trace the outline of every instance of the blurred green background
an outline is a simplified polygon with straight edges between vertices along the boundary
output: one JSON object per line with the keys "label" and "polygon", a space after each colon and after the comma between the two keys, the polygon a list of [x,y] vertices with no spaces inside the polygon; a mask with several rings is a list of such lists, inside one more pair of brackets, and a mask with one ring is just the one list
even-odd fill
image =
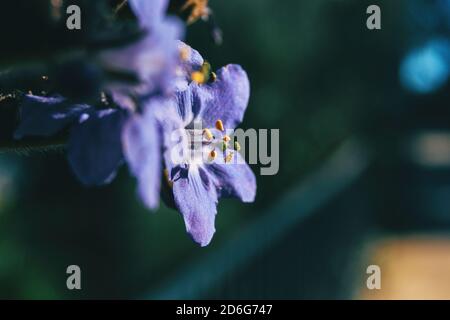
{"label": "blurred green background", "polygon": [[[188,28],[187,42],[202,53],[216,69],[227,63],[240,63],[250,76],[252,88],[251,100],[242,128],[280,129],[280,172],[274,176],[259,176],[259,166],[253,167],[258,176],[258,195],[255,204],[242,204],[231,199],[220,202],[215,238],[209,247],[199,248],[187,236],[181,216],[163,205],[153,214],[142,206],[135,195],[135,182],[123,167],[116,181],[104,188],[86,189],[77,182],[70,171],[63,152],[20,154],[0,153],[0,298],[52,299],[117,298],[353,298],[365,278],[364,249],[367,243],[381,234],[402,234],[406,232],[447,233],[450,222],[450,174],[448,166],[430,169],[416,164],[403,153],[411,136],[430,131],[446,132],[449,128],[449,82],[431,94],[421,95],[409,92],[399,82],[399,68],[407,52],[435,34],[415,21],[411,4],[421,4],[420,0],[376,1],[382,9],[382,30],[370,31],[366,28],[366,8],[374,1],[356,0],[242,0],[211,1],[210,5],[224,34],[224,43],[217,47],[210,39],[207,24],[199,22]],[[82,269],[82,291],[69,291],[66,287],[66,268],[74,263]],[[329,162],[337,150],[342,160]],[[358,141],[341,150],[347,141]]]}

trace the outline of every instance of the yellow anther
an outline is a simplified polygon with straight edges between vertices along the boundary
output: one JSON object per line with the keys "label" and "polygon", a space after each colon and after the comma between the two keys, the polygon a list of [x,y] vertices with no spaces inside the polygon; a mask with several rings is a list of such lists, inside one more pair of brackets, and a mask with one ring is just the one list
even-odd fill
{"label": "yellow anther", "polygon": [[214,83],[215,80],[216,82],[217,76],[215,72],[211,72],[211,79]]}
{"label": "yellow anther", "polygon": [[169,175],[169,171],[166,169],[164,169],[164,176],[166,180],[167,185],[171,188],[173,187],[173,181],[171,181]]}
{"label": "yellow anther", "polygon": [[200,68],[200,70],[195,71],[191,73],[191,80],[199,84],[204,84],[211,80],[212,77],[211,72],[211,66],[209,62],[205,61]]}
{"label": "yellow anther", "polygon": [[231,152],[226,156],[225,161],[225,163],[228,163],[232,161],[234,154],[235,153]]}
{"label": "yellow anther", "polygon": [[218,130],[223,132],[224,131],[225,131],[223,123],[221,120],[217,120],[215,124],[215,126]]}
{"label": "yellow anther", "polygon": [[235,141],[234,146],[234,150],[238,151],[238,153],[241,149],[241,147],[239,143],[239,142]]}
{"label": "yellow anther", "polygon": [[232,139],[227,135],[226,134],[223,138],[223,141],[227,143]]}
{"label": "yellow anther", "polygon": [[215,159],[216,159],[217,155],[217,152],[214,150],[212,150],[209,155],[209,160],[211,161]]}
{"label": "yellow anther", "polygon": [[208,129],[204,129],[203,132],[204,135],[208,141],[211,141],[214,137],[210,130]]}
{"label": "yellow anther", "polygon": [[194,71],[196,72],[192,72],[191,76],[191,80],[199,84],[203,84],[206,83],[206,79],[205,74],[199,71]]}

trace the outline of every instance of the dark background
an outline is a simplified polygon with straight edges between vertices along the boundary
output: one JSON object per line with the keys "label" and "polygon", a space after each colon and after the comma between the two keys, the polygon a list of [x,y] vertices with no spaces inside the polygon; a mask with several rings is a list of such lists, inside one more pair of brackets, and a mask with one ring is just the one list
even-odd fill
{"label": "dark background", "polygon": [[[135,182],[124,167],[110,187],[87,189],[81,186],[70,171],[63,151],[20,153],[6,152],[0,153],[0,298],[7,298],[300,298],[354,298],[365,280],[365,247],[375,239],[390,235],[447,233],[450,226],[450,163],[437,165],[420,162],[408,151],[411,137],[437,132],[447,137],[439,151],[448,152],[449,118],[449,79],[425,94],[404,86],[399,75],[402,63],[409,53],[436,38],[449,39],[450,2],[411,0],[381,1],[339,0],[238,0],[212,1],[210,5],[224,34],[223,45],[215,46],[206,23],[199,22],[188,28],[187,42],[202,53],[216,69],[228,63],[241,63],[251,79],[252,96],[242,128],[280,128],[280,172],[274,176],[259,176],[259,166],[254,167],[258,180],[258,195],[255,204],[243,204],[233,200],[221,200],[214,241],[206,248],[197,247],[186,234],[181,216],[163,205],[156,213],[151,213],[141,205],[135,194]],[[21,30],[1,31],[24,39],[15,51],[1,43],[2,61],[38,51],[39,43],[29,34],[31,22],[24,18]],[[366,8],[375,2],[382,9],[382,30],[369,31],[366,27]],[[82,269],[82,291],[69,291],[66,287],[66,268],[74,263]],[[53,45],[64,47],[65,41],[54,40]]]}

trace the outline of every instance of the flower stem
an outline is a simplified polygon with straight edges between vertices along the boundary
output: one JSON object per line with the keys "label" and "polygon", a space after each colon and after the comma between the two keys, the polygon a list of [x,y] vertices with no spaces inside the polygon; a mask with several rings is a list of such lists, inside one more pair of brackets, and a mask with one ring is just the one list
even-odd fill
{"label": "flower stem", "polygon": [[27,155],[31,153],[38,152],[43,152],[64,151],[66,144],[66,139],[58,139],[52,138],[50,139],[28,140],[18,140],[2,141],[0,144],[0,154],[5,153],[15,153],[23,155]]}

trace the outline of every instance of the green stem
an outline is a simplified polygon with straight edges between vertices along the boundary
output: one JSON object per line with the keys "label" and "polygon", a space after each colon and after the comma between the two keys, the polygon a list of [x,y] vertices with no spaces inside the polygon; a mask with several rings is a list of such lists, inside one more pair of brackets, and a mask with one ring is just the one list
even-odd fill
{"label": "green stem", "polygon": [[41,139],[34,141],[23,139],[25,140],[7,141],[0,143],[0,153],[9,153],[26,154],[37,152],[43,152],[64,151],[66,144],[66,140],[48,139]]}

